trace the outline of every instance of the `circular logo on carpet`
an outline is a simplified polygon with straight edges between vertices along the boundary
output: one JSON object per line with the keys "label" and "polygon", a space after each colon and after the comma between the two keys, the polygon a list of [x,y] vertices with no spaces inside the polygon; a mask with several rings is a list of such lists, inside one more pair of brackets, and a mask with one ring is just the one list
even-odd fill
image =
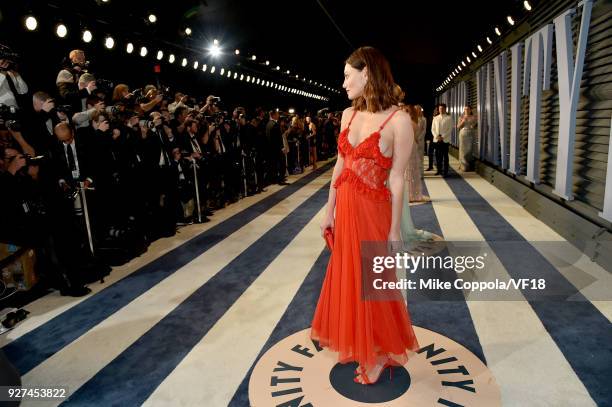
{"label": "circular logo on carpet", "polygon": [[249,393],[250,405],[254,407],[300,407],[387,406],[391,407],[420,406],[485,406],[490,407],[501,406],[500,390],[490,370],[470,351],[458,343],[438,333],[415,326],[414,329],[421,347],[409,360],[406,365],[385,370],[376,384],[366,386],[354,382],[356,364],[337,364],[337,354],[321,348],[309,338],[310,329],[305,329],[282,340],[268,350],[256,364],[249,381]]}

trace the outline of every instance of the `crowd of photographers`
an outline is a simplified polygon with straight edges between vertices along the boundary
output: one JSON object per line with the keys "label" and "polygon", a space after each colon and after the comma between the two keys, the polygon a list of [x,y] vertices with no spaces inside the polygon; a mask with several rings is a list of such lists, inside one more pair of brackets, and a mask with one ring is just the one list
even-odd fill
{"label": "crowd of photographers", "polygon": [[0,47],[0,242],[36,248],[38,257],[38,270],[47,285],[59,289],[62,295],[82,296],[88,293],[87,283],[104,277],[110,270],[109,264],[120,264],[143,252],[152,240],[175,234],[177,226],[197,222],[207,222],[213,212],[246,196],[262,192],[270,184],[286,185],[286,175],[299,173],[309,166],[316,170],[317,161],[335,155],[339,123],[338,114],[327,113],[325,117],[289,115],[274,110],[235,108],[229,112],[221,110],[221,98],[211,95],[201,100],[185,94],[150,85],[137,89],[98,78],[89,70],[85,52],[72,50],[57,76],[54,94],[29,89],[14,63],[16,56],[9,48]]}

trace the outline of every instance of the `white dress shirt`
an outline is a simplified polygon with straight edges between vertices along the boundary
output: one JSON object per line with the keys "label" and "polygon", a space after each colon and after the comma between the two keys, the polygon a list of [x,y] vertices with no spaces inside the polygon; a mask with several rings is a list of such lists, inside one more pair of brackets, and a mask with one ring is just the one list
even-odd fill
{"label": "white dress shirt", "polygon": [[10,75],[10,79],[11,78],[17,92],[20,95],[26,94],[28,92],[28,88],[26,83],[19,74],[12,71],[6,72],[0,72],[0,103],[9,106],[18,106],[16,99],[16,95],[14,95],[10,88],[6,75]]}
{"label": "white dress shirt", "polygon": [[433,118],[431,130],[435,142],[437,142],[436,138],[440,134],[443,138],[442,142],[450,142],[450,137],[452,132],[453,124],[450,114],[439,114]]}

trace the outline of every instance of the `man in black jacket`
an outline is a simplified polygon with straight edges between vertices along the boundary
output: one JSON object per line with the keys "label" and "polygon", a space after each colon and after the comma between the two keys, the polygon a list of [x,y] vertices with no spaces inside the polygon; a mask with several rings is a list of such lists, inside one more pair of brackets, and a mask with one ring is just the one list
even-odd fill
{"label": "man in black jacket", "polygon": [[[3,197],[0,201],[0,241],[36,249],[37,253],[37,270],[50,286],[58,288],[62,295],[79,296],[87,295],[90,290],[82,285],[83,276],[81,272],[83,264],[71,219],[64,217],[59,205],[54,205],[53,193],[32,177],[24,155],[14,149],[0,149],[0,190]],[[38,174],[35,168],[32,174]]]}
{"label": "man in black jacket", "polygon": [[286,164],[283,152],[284,145],[281,132],[280,125],[278,122],[279,114],[277,111],[270,111],[269,116],[270,119],[266,126],[266,137],[269,149],[268,154],[270,164],[268,168],[270,176],[269,179],[270,183],[277,183],[280,185],[289,185],[285,180],[286,176]]}
{"label": "man in black jacket", "polygon": [[176,208],[178,204],[178,189],[172,167],[172,150],[176,145],[175,137],[171,140],[168,134],[172,135],[170,128],[164,125],[161,113],[153,112],[149,114],[150,120],[145,123],[150,123],[151,128],[147,131],[145,140],[143,140],[145,164],[147,177],[141,182],[145,182],[148,193],[148,214],[152,228],[151,233],[152,238],[172,236],[176,230]]}

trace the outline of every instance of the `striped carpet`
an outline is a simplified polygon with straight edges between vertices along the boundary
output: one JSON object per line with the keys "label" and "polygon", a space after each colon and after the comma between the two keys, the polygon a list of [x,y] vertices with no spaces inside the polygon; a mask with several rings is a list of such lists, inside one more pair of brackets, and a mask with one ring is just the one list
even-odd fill
{"label": "striped carpet", "polygon": [[[185,227],[176,236],[155,242],[144,255],[121,267],[115,268],[104,284],[91,284],[92,294],[79,300],[52,293],[25,307],[32,313],[23,323],[0,337],[4,352],[21,373],[24,386],[67,386],[70,397],[63,401],[24,401],[21,405],[112,406],[249,406],[248,385],[251,371],[258,358],[280,340],[309,326],[329,258],[318,228],[326,203],[333,161],[318,170],[290,178],[291,186],[271,186],[266,193],[247,198],[215,213],[210,223]],[[416,226],[436,233],[451,241],[477,241],[487,243],[502,278],[546,278],[562,288],[579,288],[575,301],[535,301],[527,295],[518,301],[453,301],[409,302],[414,324],[443,335],[463,345],[485,363],[499,384],[503,406],[612,406],[612,302],[605,301],[612,291],[612,276],[520,206],[477,175],[453,173],[446,179],[426,175],[424,185],[433,202],[411,207]],[[495,244],[500,241],[524,242],[518,254]],[[559,242],[554,252],[529,243],[537,241]]]}

